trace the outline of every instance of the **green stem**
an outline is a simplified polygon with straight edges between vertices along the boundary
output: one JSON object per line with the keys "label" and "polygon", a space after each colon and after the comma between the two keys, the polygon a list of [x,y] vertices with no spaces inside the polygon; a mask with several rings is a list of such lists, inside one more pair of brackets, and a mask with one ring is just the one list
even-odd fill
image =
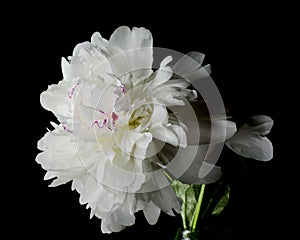
{"label": "green stem", "polygon": [[169,174],[167,172],[163,171],[163,172],[168,179],[168,180],[172,182],[173,180]]}
{"label": "green stem", "polygon": [[[181,215],[183,224],[184,231],[185,230],[187,229],[186,220],[186,212],[184,211],[185,212],[181,211]],[[186,199],[185,200],[183,204],[186,204]],[[184,209],[186,210],[186,205]],[[186,198],[186,196],[184,197]]]}
{"label": "green stem", "polygon": [[198,200],[196,208],[195,215],[194,220],[193,218],[192,232],[195,231],[199,215],[200,211],[203,198],[205,187],[207,185],[203,184],[202,184]]}

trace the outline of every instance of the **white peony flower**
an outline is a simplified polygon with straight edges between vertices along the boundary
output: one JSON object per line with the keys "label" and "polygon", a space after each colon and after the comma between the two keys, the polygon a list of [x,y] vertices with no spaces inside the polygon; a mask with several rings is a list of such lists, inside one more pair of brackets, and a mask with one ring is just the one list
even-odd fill
{"label": "white peony flower", "polygon": [[80,194],[80,204],[86,204],[91,210],[91,217],[94,215],[102,219],[101,228],[104,233],[115,232],[133,224],[135,220],[134,213],[140,210],[144,211],[145,216],[150,224],[155,224],[162,210],[173,216],[173,209],[178,211],[181,207],[163,172],[154,170],[160,169],[156,154],[166,143],[175,147],[187,147],[186,133],[182,125],[169,117],[167,106],[184,105],[183,98],[190,98],[195,97],[195,91],[188,90],[189,83],[181,79],[171,79],[173,73],[171,68],[167,66],[173,58],[167,57],[161,63],[159,69],[153,72],[152,68],[153,56],[151,32],[143,28],[136,28],[120,27],[112,35],[109,40],[103,39],[99,33],[94,33],[90,42],[81,43],[76,46],[71,57],[62,60],[63,80],[56,85],[49,86],[48,90],[41,94],[41,103],[44,108],[53,112],[59,121],[59,125],[52,123],[54,130],[48,132],[38,143],[38,148],[43,151],[37,156],[36,160],[47,172],[44,179],[56,178],[50,186],[56,186],[72,181],[72,189],[76,189]]}
{"label": "white peony flower", "polygon": [[[203,108],[197,99],[197,91],[190,88],[192,84],[201,94],[209,96],[206,79],[209,77],[210,69],[209,65],[201,67],[205,55],[195,52],[182,57],[171,67],[172,57],[168,56],[162,60],[158,69],[153,71],[153,42],[151,33],[143,28],[119,27],[107,41],[98,32],[92,35],[91,41],[78,44],[74,49],[72,56],[62,60],[63,80],[57,84],[49,86],[47,90],[41,94],[41,103],[44,108],[54,113],[60,124],[52,123],[53,130],[47,132],[39,142],[37,147],[42,151],[35,159],[47,172],[44,179],[54,179],[50,186],[54,187],[72,181],[72,189],[80,193],[80,203],[91,209],[91,215],[101,219],[101,228],[103,233],[117,232],[135,223],[135,213],[142,210],[149,224],[156,224],[161,211],[174,215],[173,211],[180,211],[180,204],[164,172],[186,183],[200,184],[214,182],[221,177],[221,169],[215,165],[226,139],[226,144],[237,153],[249,156],[250,151],[246,152],[247,144],[243,139],[244,134],[250,133],[255,146],[261,143],[270,144],[264,137],[259,136],[259,142],[253,139],[261,129],[256,127],[253,133],[242,127],[236,134],[236,124],[226,118],[222,99],[217,95],[208,100],[209,119],[206,113],[201,117]],[[219,100],[221,108],[214,112],[209,106],[210,102],[217,106],[215,99]],[[270,151],[263,154],[267,158],[271,157]],[[249,157],[261,158],[253,153]],[[205,88],[203,93],[198,87]],[[194,101],[191,106],[190,101]]]}

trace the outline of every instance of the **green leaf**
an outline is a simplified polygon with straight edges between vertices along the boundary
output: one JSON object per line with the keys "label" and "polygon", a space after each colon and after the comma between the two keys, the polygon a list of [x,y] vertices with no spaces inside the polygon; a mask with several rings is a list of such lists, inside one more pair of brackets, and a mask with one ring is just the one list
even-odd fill
{"label": "green leaf", "polygon": [[194,190],[192,186],[186,190],[186,203],[185,212],[187,223],[187,224],[189,227],[191,229],[196,208],[197,204],[197,200],[196,199]]}
{"label": "green leaf", "polygon": [[182,200],[182,204],[181,215],[184,229],[187,229],[186,214],[185,215],[186,209],[186,191],[190,186],[188,184],[184,184],[177,180],[174,180],[171,185],[177,196]]}
{"label": "green leaf", "polygon": [[227,204],[229,200],[230,194],[230,190],[229,185],[227,185],[225,190],[222,196],[217,204],[214,208],[212,212],[212,215],[218,215],[223,211]]}
{"label": "green leaf", "polygon": [[185,201],[185,194],[186,190],[191,186],[188,184],[184,184],[177,180],[174,180],[171,185],[176,194],[181,200]]}
{"label": "green leaf", "polygon": [[171,185],[176,194],[182,201],[182,205],[181,214],[183,222],[184,229],[187,229],[187,227],[191,228],[192,226],[193,219],[195,212],[197,201],[194,190],[193,185],[185,184],[184,184],[177,180],[174,180]]}

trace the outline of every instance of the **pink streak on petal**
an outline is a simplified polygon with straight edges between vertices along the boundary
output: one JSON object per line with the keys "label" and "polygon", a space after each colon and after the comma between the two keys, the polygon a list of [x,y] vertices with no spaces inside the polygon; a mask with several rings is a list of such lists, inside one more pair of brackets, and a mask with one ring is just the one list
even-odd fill
{"label": "pink streak on petal", "polygon": [[107,115],[105,112],[99,109],[98,111],[103,114],[106,115]]}
{"label": "pink streak on petal", "polygon": [[64,125],[62,125],[63,129],[68,132],[71,133],[73,133],[73,131],[69,129]]}
{"label": "pink streak on petal", "polygon": [[118,119],[118,115],[114,112],[112,112],[113,125],[114,124],[116,123],[114,122]]}
{"label": "pink streak on petal", "polygon": [[98,120],[95,120],[92,124],[92,126],[97,125],[99,128],[103,128],[107,123],[107,118],[105,118],[102,122],[101,124]]}
{"label": "pink streak on petal", "polygon": [[77,83],[72,87],[71,91],[68,92],[68,96],[71,100],[75,92],[75,88],[80,84],[78,83]]}

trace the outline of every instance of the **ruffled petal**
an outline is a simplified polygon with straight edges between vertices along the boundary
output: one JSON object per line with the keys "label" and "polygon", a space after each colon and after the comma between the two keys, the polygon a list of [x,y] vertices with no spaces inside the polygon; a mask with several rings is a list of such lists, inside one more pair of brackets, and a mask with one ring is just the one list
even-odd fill
{"label": "ruffled petal", "polygon": [[[112,34],[108,43],[108,50],[111,55],[109,59],[111,63],[112,67],[112,71],[118,76],[130,73],[131,77],[130,81],[136,81],[142,77],[144,78],[148,76],[152,73],[151,67],[152,67],[153,58],[152,53],[153,53],[152,46],[152,37],[151,32],[143,28],[133,28],[131,31],[128,27],[122,26],[124,27],[120,27]],[[144,71],[139,71],[142,69]]]}
{"label": "ruffled petal", "polygon": [[111,36],[108,44],[111,51],[114,51],[114,54],[120,52],[120,50],[123,51],[135,49],[140,48],[145,48],[152,47],[153,41],[150,31],[144,28],[138,28],[134,27],[131,31],[129,27],[125,26],[120,26],[122,27],[117,28]]}
{"label": "ruffled petal", "polygon": [[100,49],[106,49],[108,44],[108,41],[102,37],[100,33],[99,32],[95,32],[92,36],[91,39],[91,43],[96,47]]}
{"label": "ruffled petal", "polygon": [[71,82],[79,78],[83,78],[87,76],[89,74],[90,70],[90,69],[89,65],[85,64],[86,63],[79,62],[74,61],[70,63],[64,58],[62,58],[61,62],[61,66],[64,80]]}
{"label": "ruffled petal", "polygon": [[124,194],[126,197],[121,205],[112,213],[103,217],[102,220],[101,225],[101,229],[103,233],[119,232],[119,231],[123,230],[126,226],[130,226],[134,224],[135,222],[135,218],[134,214],[135,204],[134,205],[135,200],[135,196],[132,194]]}
{"label": "ruffled petal", "polygon": [[61,81],[56,85],[50,85],[47,90],[43,92],[40,96],[40,100],[41,104],[45,109],[50,111],[54,113],[57,118],[61,121],[65,120],[67,118],[71,118],[72,116],[72,110],[68,93],[71,94],[73,86],[69,83],[65,81]]}
{"label": "ruffled petal", "polygon": [[109,216],[104,218],[103,218],[101,222],[101,229],[102,233],[106,233],[119,232],[123,230],[126,226],[119,224],[115,218],[113,217],[115,216]]}

